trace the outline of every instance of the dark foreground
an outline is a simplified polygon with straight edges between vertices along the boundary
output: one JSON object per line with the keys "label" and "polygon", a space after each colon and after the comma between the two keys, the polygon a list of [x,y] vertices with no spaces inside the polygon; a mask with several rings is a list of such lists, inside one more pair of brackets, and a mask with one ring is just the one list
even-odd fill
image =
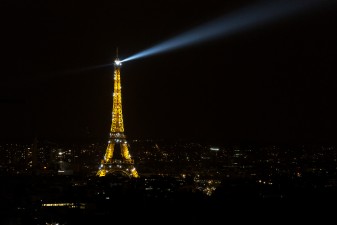
{"label": "dark foreground", "polygon": [[196,223],[203,221],[219,221],[223,223],[229,219],[237,221],[258,221],[263,222],[272,221],[276,222],[283,221],[314,221],[321,222],[335,220],[334,216],[336,208],[337,192],[335,184],[319,186],[319,180],[309,183],[305,181],[299,182],[290,181],[285,178],[280,179],[277,184],[269,185],[264,185],[244,179],[232,179],[222,180],[212,194],[208,195],[194,187],[193,182],[184,181],[170,177],[152,177],[132,179],[121,177],[106,177],[102,178],[92,177],[58,176],[12,176],[1,178],[1,224],[90,224],[105,223],[109,224],[135,222],[177,223],[181,222]]}

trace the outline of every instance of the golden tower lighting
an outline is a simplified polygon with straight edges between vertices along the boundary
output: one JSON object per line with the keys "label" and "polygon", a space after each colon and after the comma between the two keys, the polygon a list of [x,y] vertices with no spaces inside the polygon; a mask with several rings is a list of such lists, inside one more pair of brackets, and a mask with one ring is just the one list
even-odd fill
{"label": "golden tower lighting", "polygon": [[99,169],[96,175],[100,177],[105,176],[109,174],[113,174],[118,173],[131,177],[135,178],[139,177],[137,170],[134,166],[134,162],[129,152],[129,145],[127,141],[126,137],[124,133],[124,127],[122,109],[121,82],[120,69],[122,64],[118,57],[118,51],[117,56],[114,62],[114,85],[113,98],[112,121],[109,136],[108,145],[104,157],[101,162]]}

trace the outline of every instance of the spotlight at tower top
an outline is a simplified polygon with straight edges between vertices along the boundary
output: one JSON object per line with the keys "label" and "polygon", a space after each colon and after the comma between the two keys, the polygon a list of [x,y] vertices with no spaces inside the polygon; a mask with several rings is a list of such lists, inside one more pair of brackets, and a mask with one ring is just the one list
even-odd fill
{"label": "spotlight at tower top", "polygon": [[119,66],[119,68],[122,64],[122,62],[118,59],[117,58],[114,62],[115,67],[116,66]]}

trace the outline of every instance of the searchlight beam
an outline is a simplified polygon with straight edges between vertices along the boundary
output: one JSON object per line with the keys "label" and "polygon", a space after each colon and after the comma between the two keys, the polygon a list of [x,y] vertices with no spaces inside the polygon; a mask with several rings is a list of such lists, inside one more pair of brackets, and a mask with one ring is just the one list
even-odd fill
{"label": "searchlight beam", "polygon": [[146,57],[157,54],[188,46],[206,41],[228,36],[238,32],[248,30],[258,26],[268,24],[289,16],[302,12],[306,12],[312,9],[316,9],[320,6],[326,6],[330,3],[336,3],[336,0],[280,0],[274,1],[268,0],[270,1],[263,1],[256,5],[247,7],[219,18],[215,20],[202,25],[156,45],[133,55],[120,61],[124,62]]}

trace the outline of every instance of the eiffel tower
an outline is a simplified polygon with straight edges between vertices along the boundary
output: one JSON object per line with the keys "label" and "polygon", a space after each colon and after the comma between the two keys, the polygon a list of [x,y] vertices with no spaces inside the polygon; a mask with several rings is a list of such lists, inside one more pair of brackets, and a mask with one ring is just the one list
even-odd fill
{"label": "eiffel tower", "polygon": [[104,157],[101,162],[99,169],[96,175],[102,177],[111,174],[120,174],[125,175],[131,178],[138,178],[139,176],[137,171],[134,166],[134,162],[129,152],[129,145],[127,141],[126,137],[124,133],[124,127],[122,111],[121,83],[120,73],[120,69],[122,64],[118,57],[118,50],[117,52],[117,56],[114,62],[114,86],[113,99],[112,120],[108,143],[106,151]]}

